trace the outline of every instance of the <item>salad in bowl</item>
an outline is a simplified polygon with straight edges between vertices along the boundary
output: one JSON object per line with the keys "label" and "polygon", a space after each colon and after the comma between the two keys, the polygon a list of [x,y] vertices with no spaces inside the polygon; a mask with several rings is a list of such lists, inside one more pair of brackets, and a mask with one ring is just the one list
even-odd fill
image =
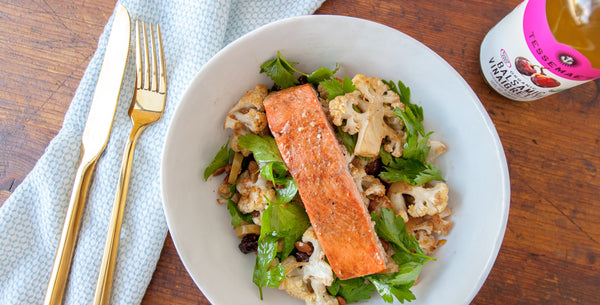
{"label": "salad in bowl", "polygon": [[435,260],[431,255],[442,245],[452,225],[448,196],[449,189],[434,161],[447,150],[443,142],[429,139],[433,132],[425,132],[423,109],[410,101],[410,89],[400,81],[390,81],[360,74],[342,78],[336,76],[339,67],[330,68],[322,67],[308,74],[294,68],[296,63],[285,59],[278,51],[274,58],[263,63],[257,73],[265,73],[274,81],[270,86],[258,84],[244,95],[227,113],[223,126],[232,132],[204,172],[204,178],[223,176],[218,188],[219,202],[230,212],[233,229],[239,239],[239,250],[244,254],[255,255],[252,280],[259,290],[261,299],[263,287],[276,287],[309,304],[345,304],[371,298],[377,292],[386,302],[415,300],[410,288],[417,282],[424,264]]}

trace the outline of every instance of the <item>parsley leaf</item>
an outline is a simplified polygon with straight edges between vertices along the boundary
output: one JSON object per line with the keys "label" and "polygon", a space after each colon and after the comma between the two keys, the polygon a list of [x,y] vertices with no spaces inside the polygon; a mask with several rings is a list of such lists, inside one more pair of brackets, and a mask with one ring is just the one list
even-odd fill
{"label": "parsley leaf", "polygon": [[262,287],[268,286],[269,287],[278,287],[281,281],[285,279],[285,269],[280,263],[274,267],[270,268],[272,263],[276,256],[278,243],[278,236],[268,235],[260,239],[258,243],[257,255],[253,275],[253,282],[258,286],[261,300],[263,299]]}
{"label": "parsley leaf", "polygon": [[205,169],[203,174],[205,181],[218,169],[228,164],[230,159],[234,153],[229,147],[229,139],[219,150],[209,165]]}
{"label": "parsley leaf", "polygon": [[268,206],[263,213],[261,220],[261,239],[265,236],[276,236],[283,239],[283,249],[279,256],[281,260],[285,259],[293,251],[295,242],[299,240],[311,224],[304,208],[292,202],[287,203],[269,202]]}
{"label": "parsley leaf", "polygon": [[431,163],[429,162],[425,163],[426,168],[418,173],[416,177],[412,180],[414,181],[416,185],[422,185],[431,181],[437,180],[438,181],[445,181],[442,177],[441,171]]}
{"label": "parsley leaf", "polygon": [[353,92],[356,88],[349,77],[345,77],[341,82],[336,79],[321,81],[319,84],[326,88],[328,94],[327,99],[331,100],[337,96],[343,95],[347,93]]}
{"label": "parsley leaf", "polygon": [[373,285],[374,285],[384,301],[388,303],[393,303],[394,297],[400,302],[409,301],[415,300],[416,298],[409,288],[412,287],[412,283],[404,285],[393,285],[390,283],[375,276],[368,276],[369,279]]}
{"label": "parsley leaf", "polygon": [[350,154],[353,154],[356,145],[358,134],[352,135],[343,131],[341,127],[337,126],[337,134],[338,138],[340,138],[342,142]]}
{"label": "parsley leaf", "polygon": [[282,204],[288,203],[294,198],[298,191],[297,182],[291,177],[289,176],[282,179],[277,180],[277,184],[281,186],[275,189],[277,194],[277,203]]}
{"label": "parsley leaf", "polygon": [[410,98],[411,97],[410,88],[400,81],[398,81],[398,87],[394,82],[390,80],[391,81],[382,81],[389,86],[392,91],[399,95],[401,102],[405,105],[405,109],[409,107],[419,121],[423,121],[424,117],[423,116],[423,109],[419,106],[411,103]]}
{"label": "parsley leaf", "polygon": [[237,205],[234,201],[229,198],[227,201],[227,209],[232,218],[231,223],[232,226],[241,226],[243,222],[250,223],[252,223],[252,214],[245,214],[240,211]]}
{"label": "parsley leaf", "polygon": [[394,108],[394,113],[404,121],[407,133],[411,134],[415,134],[417,133],[423,136],[425,135],[423,124],[422,126],[421,120],[416,115],[410,107],[408,107],[403,111],[399,108]]}
{"label": "parsley leaf", "polygon": [[339,278],[335,277],[334,281],[331,286],[327,286],[327,289],[330,294],[334,296],[340,296],[344,298],[347,303],[357,302],[357,301],[371,298],[371,294],[373,294],[376,290],[375,286],[368,281],[366,281],[364,277],[350,279],[348,280],[340,280]]}
{"label": "parsley leaf", "polygon": [[404,147],[403,154],[403,158],[410,159],[416,159],[424,163],[429,152],[431,148],[427,145],[428,143],[429,137],[433,132],[426,134],[420,141],[414,133],[407,137]]}
{"label": "parsley leaf", "polygon": [[321,67],[309,74],[304,73],[294,68],[297,62],[288,62],[278,50],[276,57],[263,63],[260,68],[260,73],[266,73],[274,82],[278,86],[282,89],[285,89],[297,85],[301,82],[295,77],[295,73],[302,75],[307,77],[307,81],[312,84],[318,84],[323,81],[333,78],[335,73],[339,70],[339,66],[337,63],[335,69],[331,70],[325,67]]}
{"label": "parsley leaf", "polygon": [[260,136],[253,134],[248,134],[238,137],[238,145],[243,148],[252,151],[254,158],[258,163],[260,167],[260,172],[263,177],[277,186],[283,186],[276,188],[278,203],[286,203],[293,199],[297,192],[297,184],[289,174],[288,169],[283,161],[274,138],[268,135]]}
{"label": "parsley leaf", "polygon": [[312,84],[317,84],[323,81],[333,78],[335,74],[339,69],[339,65],[337,64],[336,63],[336,68],[333,70],[323,67],[321,67],[311,73],[311,74],[307,75],[307,81]]}
{"label": "parsley leaf", "polygon": [[419,186],[431,181],[445,181],[441,176],[441,171],[430,162],[424,163],[416,159],[392,158],[394,159],[392,163],[395,167],[383,166],[384,170],[378,176],[389,183],[400,181],[404,181],[412,185]]}
{"label": "parsley leaf", "polygon": [[[238,137],[238,145],[243,148],[252,151],[255,159],[259,164],[264,164],[269,162],[280,161],[282,162],[283,160],[277,146],[277,144],[274,138],[268,135],[262,136],[257,135],[249,133]],[[285,167],[285,164],[282,165]]]}
{"label": "parsley leaf", "polygon": [[389,86],[392,91],[399,95],[400,99],[403,104],[408,105],[410,104],[410,88],[404,85],[404,83],[400,81],[398,81],[398,85],[397,85],[392,81],[387,81],[383,80],[384,83]]}
{"label": "parsley leaf", "polygon": [[407,262],[417,262],[421,264],[434,259],[424,254],[415,238],[407,232],[405,223],[401,216],[396,216],[392,209],[385,208],[381,208],[381,216],[374,212],[371,213],[372,220],[375,222],[375,228],[377,235],[391,243],[396,253],[404,253],[404,256],[397,257],[404,260],[399,261],[395,259],[398,264],[401,265]]}
{"label": "parsley leaf", "polygon": [[264,62],[260,67],[260,73],[265,73],[274,81],[276,85],[283,89],[295,86],[300,83],[293,73],[297,71],[293,67],[298,63],[294,62],[289,62],[285,60],[279,51],[277,53],[277,57],[271,60]]}
{"label": "parsley leaf", "polygon": [[412,185],[419,186],[434,180],[443,181],[441,171],[426,159],[430,149],[428,142],[430,136],[433,132],[426,133],[422,123],[423,117],[423,108],[410,102],[410,89],[399,81],[397,86],[391,81],[386,82],[393,92],[397,92],[405,106],[403,111],[401,108],[395,108],[394,113],[403,120],[407,136],[406,141],[403,146],[403,155],[399,158],[394,157],[383,150],[380,150],[380,155],[382,162],[385,166],[379,177],[389,183],[400,181],[404,181]]}

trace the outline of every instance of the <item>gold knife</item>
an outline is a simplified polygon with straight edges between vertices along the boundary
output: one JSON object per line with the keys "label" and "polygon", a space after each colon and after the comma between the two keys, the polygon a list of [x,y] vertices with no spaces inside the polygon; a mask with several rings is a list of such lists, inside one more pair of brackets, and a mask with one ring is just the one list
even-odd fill
{"label": "gold knife", "polygon": [[97,83],[88,115],[87,121],[83,132],[79,166],[76,172],[73,188],[63,228],[44,301],[44,305],[60,305],[62,301],[70,269],[84,206],[87,196],[88,190],[97,161],[107,144],[118,102],[120,91],[129,51],[131,26],[129,14],[126,8],[119,4],[117,8]]}

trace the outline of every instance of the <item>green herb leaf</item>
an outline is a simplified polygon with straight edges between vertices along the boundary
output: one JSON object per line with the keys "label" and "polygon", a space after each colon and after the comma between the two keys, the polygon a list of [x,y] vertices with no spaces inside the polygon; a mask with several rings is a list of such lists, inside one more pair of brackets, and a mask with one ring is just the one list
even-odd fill
{"label": "green herb leaf", "polygon": [[294,76],[295,69],[293,68],[297,63],[293,62],[289,62],[285,60],[279,51],[277,53],[277,57],[271,60],[264,62],[260,67],[260,73],[266,73],[274,82],[278,86],[283,89],[295,86],[299,83],[298,79]]}
{"label": "green herb leaf", "polygon": [[287,167],[283,161],[274,138],[268,135],[260,136],[253,134],[247,134],[238,137],[238,145],[243,148],[252,151],[254,158],[258,163],[260,167],[260,172],[262,176],[276,186],[276,191],[278,195],[277,202],[282,203],[289,202],[294,197],[297,192],[297,184],[289,175]]}
{"label": "green herb leaf", "polygon": [[367,277],[376,288],[378,292],[381,296],[384,301],[388,303],[393,303],[394,297],[402,304],[406,301],[411,301],[417,299],[414,295],[410,290],[413,284],[401,285],[394,285],[386,281],[374,276]]}
{"label": "green herb leaf", "polygon": [[286,203],[269,202],[267,209],[263,213],[261,221],[261,237],[272,235],[283,239],[284,243],[282,252],[280,254],[280,259],[285,259],[293,251],[295,242],[299,240],[311,224],[304,208],[292,202]]}
{"label": "green herb leaf", "polygon": [[337,135],[341,140],[344,145],[350,154],[353,154],[356,144],[358,136],[358,134],[352,135],[343,131],[341,127],[337,126]]}
{"label": "green herb leaf", "polygon": [[445,181],[441,176],[441,171],[430,162],[424,164],[418,160],[412,159],[394,158],[394,164],[396,164],[397,168],[388,166],[384,166],[384,170],[379,175],[380,178],[389,183],[400,181],[404,181],[412,185],[419,186],[432,181]]}
{"label": "green herb leaf", "polygon": [[314,71],[309,75],[307,77],[309,83],[314,84],[318,84],[323,81],[327,80],[332,79],[339,68],[339,65],[336,64],[336,68],[333,70],[327,69],[329,68],[321,67]]}
{"label": "green herb leaf", "polygon": [[404,121],[407,133],[411,134],[415,134],[417,133],[423,136],[425,135],[424,127],[411,108],[407,108],[403,111],[399,108],[395,108],[394,113]]}
{"label": "green herb leaf", "polygon": [[427,133],[422,139],[418,140],[418,135],[414,133],[407,135],[407,139],[403,147],[403,158],[410,159],[416,159],[424,163],[426,162],[426,158],[430,150],[428,144],[429,136],[434,132]]}
{"label": "green herb leaf", "polygon": [[426,168],[418,173],[416,177],[413,180],[416,185],[422,185],[431,181],[445,181],[442,177],[441,170],[432,164],[432,163],[428,162],[425,164]]}
{"label": "green herb leaf", "polygon": [[336,79],[326,80],[319,83],[321,85],[326,88],[328,94],[327,99],[331,100],[336,97],[348,93],[352,92],[356,89],[350,78],[345,77],[341,83]]}
{"label": "green herb leaf", "polygon": [[405,109],[409,108],[413,114],[414,113],[416,119],[423,122],[423,108],[415,104],[412,104],[410,100],[411,95],[410,88],[406,86],[400,81],[398,81],[398,87],[393,81],[382,81],[389,86],[392,91],[399,95],[401,102],[405,105]]}
{"label": "green herb leaf", "polygon": [[263,299],[262,287],[278,287],[281,281],[285,279],[285,269],[280,262],[277,266],[270,268],[273,261],[276,256],[279,236],[267,235],[259,240],[258,244],[257,255],[253,275],[253,282],[258,286],[261,300]]}
{"label": "green herb leaf", "polygon": [[229,147],[229,139],[219,150],[209,165],[205,169],[203,174],[205,181],[218,169],[228,164],[230,159],[234,153]]}
{"label": "green herb leaf", "polygon": [[381,160],[382,164],[386,166],[391,166],[392,162],[393,162],[394,158],[390,153],[384,150],[383,146],[381,146],[379,155]]}
{"label": "green herb leaf", "polygon": [[334,296],[340,296],[344,298],[347,303],[351,303],[366,299],[370,299],[372,294],[376,291],[375,286],[368,281],[366,281],[364,277],[359,278],[355,278],[347,280],[340,280],[339,278],[335,277],[334,281],[331,286],[328,286],[327,289],[330,294]]}
{"label": "green herb leaf", "polygon": [[401,253],[407,254],[401,258],[406,258],[406,261],[396,262],[400,265],[410,262],[417,262],[422,264],[430,260],[435,260],[428,256],[424,255],[422,249],[420,249],[419,245],[414,236],[408,234],[404,221],[401,216],[396,216],[392,209],[385,208],[381,208],[381,216],[374,212],[371,213],[372,220],[375,222],[375,229],[378,236],[391,243],[396,253]]}
{"label": "green herb leaf", "polygon": [[392,273],[380,274],[376,274],[368,276],[369,280],[377,279],[381,282],[385,282],[391,285],[397,286],[402,285],[412,285],[417,279],[424,266],[424,263],[416,262],[406,262],[406,263],[399,265],[399,271]]}
{"label": "green herb leaf", "polygon": [[275,185],[281,185],[283,180],[287,175],[288,171],[283,161],[274,161],[267,163],[260,163],[260,172],[263,177],[269,181],[271,181]]}
{"label": "green herb leaf", "polygon": [[401,102],[406,105],[410,105],[411,104],[410,99],[410,88],[406,86],[403,82],[399,81],[397,86],[393,81],[387,81],[383,80],[384,83],[389,86],[392,91],[399,95]]}
{"label": "green herb leaf", "polygon": [[[252,152],[256,161],[261,165],[269,162],[280,161],[282,162],[283,160],[277,146],[277,144],[274,138],[267,135],[261,136],[249,133],[238,137],[238,144],[239,146]],[[286,166],[283,164],[284,168]]]}
{"label": "green herb leaf", "polygon": [[252,214],[245,214],[241,212],[238,208],[236,203],[230,199],[228,199],[227,205],[227,209],[232,218],[231,223],[232,226],[240,226],[244,222],[248,223],[252,223]]}
{"label": "green herb leaf", "polygon": [[284,204],[290,202],[294,198],[298,191],[297,182],[293,178],[288,176],[282,179],[277,180],[277,184],[281,186],[276,188],[277,198],[277,204]]}
{"label": "green herb leaf", "polygon": [[[416,113],[413,107],[405,107],[404,111],[399,108],[394,108],[394,113],[404,121],[407,137],[403,147],[403,154],[401,158],[397,158],[388,153],[380,149],[380,155],[382,162],[385,166],[379,177],[384,180],[390,183],[398,181],[404,181],[412,185],[419,186],[425,183],[436,180],[440,181],[444,181],[441,176],[441,171],[431,163],[425,160],[430,150],[428,143],[429,137],[433,132],[426,134],[423,126],[421,122],[422,118],[422,108],[418,107],[420,112]],[[419,140],[419,135],[424,136]]]}

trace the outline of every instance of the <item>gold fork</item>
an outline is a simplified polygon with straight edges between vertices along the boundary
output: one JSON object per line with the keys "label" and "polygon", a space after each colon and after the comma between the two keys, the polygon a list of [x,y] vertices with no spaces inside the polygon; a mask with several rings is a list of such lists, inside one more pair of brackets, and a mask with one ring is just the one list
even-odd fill
{"label": "gold fork", "polygon": [[[150,23],[150,38],[146,33],[146,24],[142,22],[141,33],[143,40],[143,48],[141,39],[139,21],[136,21],[135,27],[136,37],[136,85],[132,101],[129,110],[129,115],[133,123],[132,129],[125,147],[117,191],[112,213],[101,267],[95,294],[94,304],[108,304],[110,300],[112,282],[117,254],[122,221],[128,188],[130,174],[136,143],[142,131],[150,124],[159,120],[164,110],[166,97],[166,71],[160,27],[157,23],[156,27],[158,48],[155,43],[153,27]],[[148,44],[151,48],[149,53]]]}

